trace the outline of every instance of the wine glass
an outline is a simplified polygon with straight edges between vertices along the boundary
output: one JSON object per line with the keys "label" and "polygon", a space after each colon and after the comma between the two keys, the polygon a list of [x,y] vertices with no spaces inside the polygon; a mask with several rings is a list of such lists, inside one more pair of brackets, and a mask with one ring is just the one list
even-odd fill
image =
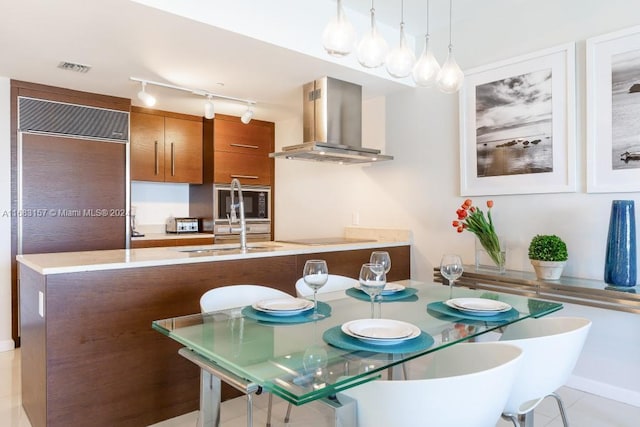
{"label": "wine glass", "polygon": [[454,281],[462,275],[463,271],[463,267],[461,258],[457,255],[447,254],[442,257],[440,265],[440,269],[442,276],[446,278],[449,282],[450,292],[449,298],[452,298],[452,293],[453,285]]}
{"label": "wine glass", "polygon": [[359,278],[361,289],[370,296],[371,306],[371,318],[374,318],[374,301],[377,296],[380,295],[386,284],[386,275],[384,268],[381,264],[367,263],[362,265]]}
{"label": "wine glass", "polygon": [[314,319],[324,318],[324,315],[317,313],[317,292],[321,287],[325,285],[328,279],[328,268],[325,260],[306,260],[303,271],[303,281],[313,290],[314,306],[314,311],[312,317]]}
{"label": "wine glass", "polygon": [[[391,266],[391,261],[389,253],[385,251],[373,251],[370,257],[370,263],[380,264],[383,266],[385,274],[389,273]],[[382,308],[381,303],[383,298],[382,293],[378,296],[379,309],[380,317]]]}
{"label": "wine glass", "polygon": [[311,376],[311,380],[315,389],[324,386],[328,356],[326,350],[321,346],[317,344],[313,344],[305,350],[302,361],[305,374]]}

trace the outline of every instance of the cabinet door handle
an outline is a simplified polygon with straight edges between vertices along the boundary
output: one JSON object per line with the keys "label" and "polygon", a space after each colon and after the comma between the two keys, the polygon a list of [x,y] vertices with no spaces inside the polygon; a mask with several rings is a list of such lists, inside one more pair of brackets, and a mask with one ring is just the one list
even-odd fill
{"label": "cabinet door handle", "polygon": [[254,145],[243,144],[235,143],[231,143],[230,146],[234,147],[245,148],[254,149],[258,149],[261,147]]}
{"label": "cabinet door handle", "polygon": [[172,141],[171,146],[171,176],[175,176],[175,163],[174,148],[174,144]]}
{"label": "cabinet door handle", "polygon": [[158,153],[158,141],[154,141],[154,157],[155,169],[154,174],[157,175],[159,174]]}
{"label": "cabinet door handle", "polygon": [[230,177],[233,178],[253,179],[259,179],[259,176],[243,175],[239,175],[231,174]]}

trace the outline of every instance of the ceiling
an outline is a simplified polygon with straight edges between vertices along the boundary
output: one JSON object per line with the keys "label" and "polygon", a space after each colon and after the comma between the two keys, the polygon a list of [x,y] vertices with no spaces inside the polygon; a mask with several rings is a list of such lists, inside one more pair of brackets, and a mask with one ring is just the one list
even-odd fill
{"label": "ceiling", "polygon": [[[130,98],[134,105],[141,105],[135,96],[141,86],[128,78],[135,77],[257,101],[256,119],[278,120],[299,115],[301,110],[300,88],[302,84],[321,76],[328,75],[363,85],[365,99],[406,89],[408,84],[368,73],[363,69],[346,67],[328,57],[312,56],[223,29],[172,14],[128,0],[93,1],[79,0],[0,0],[2,13],[0,19],[0,75],[14,79],[97,93]],[[203,98],[184,92],[153,87],[153,93],[159,98],[155,108],[198,115],[202,115]],[[408,31],[422,32],[426,19],[426,0],[405,0],[405,17]],[[377,1],[376,6],[378,21],[397,28],[400,15],[399,1]],[[348,12],[360,12],[366,17],[371,5],[370,0],[343,0]],[[92,69],[85,74],[58,69],[57,64],[62,61],[91,65]],[[246,106],[237,104],[216,106],[218,112],[241,115]],[[282,22],[273,24],[286,26],[287,11],[282,11]],[[448,9],[448,1],[437,0],[438,7]],[[301,34],[307,38],[320,40],[320,34]],[[325,5],[333,14],[334,2],[325,0]],[[248,5],[261,0],[243,0]]]}

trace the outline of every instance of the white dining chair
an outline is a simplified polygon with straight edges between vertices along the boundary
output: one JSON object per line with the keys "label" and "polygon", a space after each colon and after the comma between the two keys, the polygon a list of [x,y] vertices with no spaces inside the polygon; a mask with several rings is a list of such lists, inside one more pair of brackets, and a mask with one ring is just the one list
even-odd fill
{"label": "white dining chair", "polygon": [[[202,313],[238,308],[249,305],[261,300],[279,298],[291,298],[291,295],[282,291],[269,287],[257,285],[231,285],[212,289],[204,293],[200,299],[200,305]],[[271,427],[272,400],[273,395],[269,393],[266,427]],[[252,425],[252,406],[250,396],[247,396],[248,426]],[[288,422],[291,410],[291,404],[289,402],[285,419],[285,422]],[[202,371],[202,375],[211,375],[203,371]]]}
{"label": "white dining chair", "polygon": [[574,317],[551,317],[536,319],[527,319],[508,326],[499,341],[519,346],[524,352],[522,366],[518,373],[514,386],[503,412],[503,418],[511,420],[516,427],[533,426],[533,411],[544,398],[552,397],[557,401],[564,426],[569,425],[561,398],[554,392],[566,383],[576,364],[586,339],[591,323],[589,319]]}
{"label": "white dining chair", "polygon": [[[325,296],[325,294],[347,289],[355,286],[359,284],[359,280],[348,277],[339,275],[329,274],[328,279],[324,286],[318,290],[318,295],[323,295],[317,299],[326,301],[334,298]],[[313,290],[305,283],[303,277],[296,281],[296,292],[298,297],[309,297],[313,295]],[[335,298],[342,298],[342,294],[335,295]]]}
{"label": "white dining chair", "polygon": [[341,392],[345,395],[357,401],[357,425],[361,427],[415,426],[444,427],[458,426],[465,427],[484,427],[495,426],[499,419],[512,387],[523,351],[516,346],[500,343],[488,343],[480,344],[460,343],[419,358],[421,363],[427,369],[419,375],[419,379],[396,381],[379,380],[369,382]]}

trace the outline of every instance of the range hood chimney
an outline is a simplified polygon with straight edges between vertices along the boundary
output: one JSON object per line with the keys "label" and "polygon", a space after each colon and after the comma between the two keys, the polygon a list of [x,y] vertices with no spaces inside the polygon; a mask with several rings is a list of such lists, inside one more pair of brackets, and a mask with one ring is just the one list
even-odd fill
{"label": "range hood chimney", "polygon": [[269,153],[269,157],[330,162],[345,164],[369,163],[392,159],[394,157],[380,154],[380,150],[362,148],[362,86],[328,77],[323,77],[303,86],[303,131],[304,143],[286,147],[281,152]]}

